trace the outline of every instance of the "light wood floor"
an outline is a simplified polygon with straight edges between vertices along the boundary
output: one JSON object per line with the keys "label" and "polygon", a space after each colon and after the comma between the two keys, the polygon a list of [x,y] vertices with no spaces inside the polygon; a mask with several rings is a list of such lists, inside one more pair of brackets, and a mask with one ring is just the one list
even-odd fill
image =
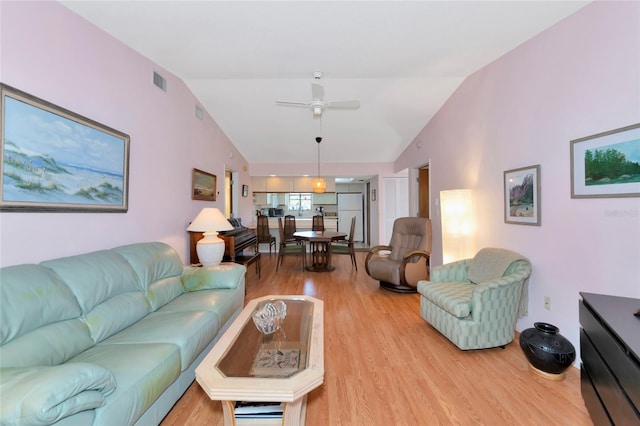
{"label": "light wood floor", "polygon": [[[380,289],[378,283],[367,276],[363,264],[365,253],[357,253],[359,271],[352,270],[348,256],[334,256],[335,271],[328,273],[301,272],[300,261],[293,257],[286,257],[279,271],[275,272],[275,257],[263,254],[261,280],[250,267],[246,300],[269,294],[306,294],[322,299],[325,307],[325,384],[309,393],[306,426],[353,425],[592,425],[580,394],[579,370],[570,368],[564,381],[556,382],[544,379],[531,372],[516,339],[505,348],[462,352],[419,316],[419,296],[415,294],[397,294]],[[220,401],[210,401],[195,381],[163,422],[162,426],[185,425],[223,425]]]}

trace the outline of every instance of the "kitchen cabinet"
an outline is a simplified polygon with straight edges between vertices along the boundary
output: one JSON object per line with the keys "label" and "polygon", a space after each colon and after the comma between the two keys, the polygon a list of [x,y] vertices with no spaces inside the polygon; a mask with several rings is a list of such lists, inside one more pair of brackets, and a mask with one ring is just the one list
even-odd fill
{"label": "kitchen cabinet", "polygon": [[313,191],[313,177],[307,176],[301,177],[294,177],[293,192],[300,193],[307,193]]}
{"label": "kitchen cabinet", "polygon": [[294,192],[293,187],[294,178],[292,177],[269,176],[267,179],[267,192],[280,192],[285,193]]}
{"label": "kitchen cabinet", "polygon": [[253,177],[252,178],[252,191],[255,192],[267,192],[267,177],[263,176],[255,176]]}
{"label": "kitchen cabinet", "polygon": [[316,205],[335,205],[337,202],[336,195],[335,193],[331,193],[325,192],[326,193],[313,194],[313,204]]}
{"label": "kitchen cabinet", "polygon": [[363,184],[361,183],[352,183],[350,184],[337,184],[336,187],[336,192],[347,193],[362,193],[363,191]]}

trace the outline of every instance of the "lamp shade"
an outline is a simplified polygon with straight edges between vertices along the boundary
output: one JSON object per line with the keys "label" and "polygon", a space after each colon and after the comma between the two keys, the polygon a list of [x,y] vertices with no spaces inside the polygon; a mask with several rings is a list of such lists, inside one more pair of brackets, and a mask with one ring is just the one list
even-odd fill
{"label": "lamp shade", "polygon": [[460,189],[456,190],[440,191],[442,234],[443,263],[447,263],[468,258],[473,257],[473,231],[472,192],[470,189]]}
{"label": "lamp shade", "polygon": [[313,191],[316,193],[324,193],[326,189],[326,181],[322,178],[317,178],[313,180]]}
{"label": "lamp shade", "polygon": [[232,230],[233,227],[220,211],[218,208],[203,208],[200,212],[188,227],[186,231],[193,232],[203,232],[203,238],[199,240],[196,246],[196,250],[200,263],[204,266],[214,266],[219,264],[224,256],[225,244],[223,240],[217,237],[218,231]]}
{"label": "lamp shade", "polygon": [[224,216],[218,208],[203,208],[200,212],[187,228],[187,231],[192,232],[202,232],[221,231],[232,230],[233,226],[229,222]]}

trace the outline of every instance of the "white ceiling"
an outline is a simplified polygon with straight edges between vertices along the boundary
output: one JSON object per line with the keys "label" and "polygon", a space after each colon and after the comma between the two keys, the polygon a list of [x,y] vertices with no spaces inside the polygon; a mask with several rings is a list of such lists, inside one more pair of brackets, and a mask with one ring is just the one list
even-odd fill
{"label": "white ceiling", "polygon": [[[322,135],[322,162],[390,162],[395,160],[467,76],[584,6],[588,1],[186,1],[61,1],[69,8],[176,75],[184,81],[249,163],[309,163],[317,160],[316,136]],[[358,110],[325,110],[321,123],[307,108],[276,106],[275,100],[310,101],[314,70],[325,72],[320,82],[325,88],[325,100],[361,100]]]}

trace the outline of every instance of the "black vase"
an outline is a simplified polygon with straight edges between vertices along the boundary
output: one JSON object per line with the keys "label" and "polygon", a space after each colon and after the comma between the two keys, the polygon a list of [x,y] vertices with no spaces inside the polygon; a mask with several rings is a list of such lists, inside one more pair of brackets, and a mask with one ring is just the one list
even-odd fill
{"label": "black vase", "polygon": [[574,347],[570,341],[558,333],[559,328],[551,324],[540,322],[535,322],[533,328],[526,329],[520,334],[519,343],[527,359],[532,366],[537,369],[550,374],[562,374],[575,360],[576,356],[576,352]]}

